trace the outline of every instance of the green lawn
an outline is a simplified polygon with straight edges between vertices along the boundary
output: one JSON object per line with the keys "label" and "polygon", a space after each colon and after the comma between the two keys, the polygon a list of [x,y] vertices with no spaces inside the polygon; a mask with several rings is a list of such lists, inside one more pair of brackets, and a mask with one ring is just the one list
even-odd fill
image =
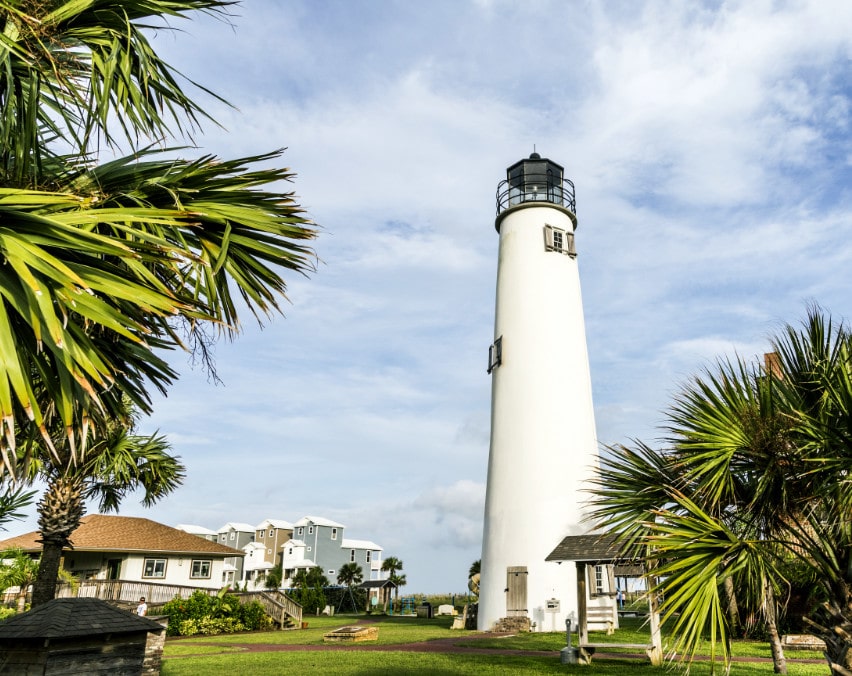
{"label": "green lawn", "polygon": [[[321,651],[248,653],[237,644],[291,645],[322,645],[322,634],[330,630],[355,623],[365,616],[338,616],[330,618],[308,618],[309,629],[168,640],[164,651],[163,676],[187,676],[199,674],[234,674],[250,673],[254,676],[269,676],[287,673],[314,675],[327,674],[355,675],[376,674],[564,674],[618,676],[662,676],[671,672],[669,667],[654,668],[643,657],[627,660],[595,659],[591,667],[561,664],[558,652],[565,644],[565,633],[523,634],[511,637],[473,639],[470,632],[450,631],[451,618],[426,619],[402,617],[378,617],[379,639],[374,645],[391,645],[452,638],[457,645],[482,648],[555,651],[553,656],[422,653],[394,651]],[[643,642],[648,636],[638,620],[628,621],[614,636],[594,635],[596,641]],[[790,663],[789,676],[829,676],[825,664],[811,665]],[[773,674],[771,663],[753,664],[735,663],[730,671],[732,675]],[[769,657],[766,644],[754,642],[736,642],[735,655]],[[695,663],[690,673],[696,676],[706,676],[712,673],[708,664]],[[817,652],[797,652],[788,654],[788,658],[821,658]]]}

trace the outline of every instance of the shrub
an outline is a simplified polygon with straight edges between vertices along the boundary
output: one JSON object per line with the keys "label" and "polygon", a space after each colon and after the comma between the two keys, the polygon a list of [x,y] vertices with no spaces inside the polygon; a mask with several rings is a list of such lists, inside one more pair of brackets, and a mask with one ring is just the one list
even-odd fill
{"label": "shrub", "polygon": [[242,606],[236,596],[222,592],[215,597],[200,591],[195,591],[188,599],[182,599],[178,597],[164,604],[162,612],[169,617],[167,636],[212,635],[222,633],[231,633],[239,631],[269,629],[272,625],[271,619],[266,615],[262,605],[255,601]]}
{"label": "shrub", "polygon": [[252,631],[269,629],[272,625],[272,621],[266,613],[262,605],[258,601],[254,601],[243,605],[239,607],[239,619],[246,629]]}

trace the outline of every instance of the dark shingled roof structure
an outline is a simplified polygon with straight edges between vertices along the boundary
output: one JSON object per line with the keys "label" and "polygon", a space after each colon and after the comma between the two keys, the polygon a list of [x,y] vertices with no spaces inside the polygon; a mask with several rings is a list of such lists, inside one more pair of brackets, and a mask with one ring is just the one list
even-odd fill
{"label": "dark shingled roof structure", "polygon": [[16,615],[0,623],[0,640],[9,639],[50,639],[109,634],[117,634],[158,631],[165,628],[156,621],[117,608],[102,600],[93,598],[61,598],[52,600],[28,612]]}
{"label": "dark shingled roof structure", "polygon": [[614,536],[603,534],[589,534],[591,535],[568,536],[546,557],[545,561],[575,561],[600,563],[604,562],[629,561],[630,557],[622,556]]}
{"label": "dark shingled roof structure", "polygon": [[396,588],[397,585],[389,579],[387,580],[374,580],[362,582],[358,587],[364,589],[368,589],[392,588]]}

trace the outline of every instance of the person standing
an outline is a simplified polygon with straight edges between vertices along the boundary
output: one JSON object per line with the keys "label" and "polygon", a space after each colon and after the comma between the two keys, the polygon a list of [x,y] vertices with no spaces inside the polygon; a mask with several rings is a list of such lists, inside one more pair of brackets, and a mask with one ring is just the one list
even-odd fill
{"label": "person standing", "polygon": [[148,607],[144,595],[140,600],[136,610],[137,615],[142,616],[146,616]]}

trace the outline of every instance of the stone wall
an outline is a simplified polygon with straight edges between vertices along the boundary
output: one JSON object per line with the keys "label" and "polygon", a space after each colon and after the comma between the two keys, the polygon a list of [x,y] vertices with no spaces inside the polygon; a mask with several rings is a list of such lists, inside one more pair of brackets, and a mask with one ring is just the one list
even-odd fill
{"label": "stone wall", "polygon": [[163,628],[161,631],[157,632],[152,631],[148,633],[146,642],[144,659],[143,663],[142,674],[146,676],[159,676],[161,667],[163,649],[166,637],[166,630],[170,619],[166,616],[154,616],[149,618],[161,624]]}
{"label": "stone wall", "polygon": [[496,632],[514,632],[512,633],[526,632],[530,632],[530,618],[523,616],[520,617],[516,616],[514,617],[504,617],[497,621],[492,628],[491,631]]}

